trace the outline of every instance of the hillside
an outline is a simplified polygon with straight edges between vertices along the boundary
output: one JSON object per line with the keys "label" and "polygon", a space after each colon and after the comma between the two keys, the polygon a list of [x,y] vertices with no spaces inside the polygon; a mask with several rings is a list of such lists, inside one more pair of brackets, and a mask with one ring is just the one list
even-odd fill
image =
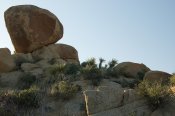
{"label": "hillside", "polygon": [[78,51],[70,45],[55,43],[63,37],[64,29],[62,24],[54,14],[47,10],[31,5],[21,5],[19,6],[13,6],[6,10],[4,14],[6,26],[15,49],[15,53],[12,54],[8,48],[0,48],[0,116],[175,116],[174,90],[175,80],[175,76],[162,71],[158,71],[152,70],[142,63],[124,62],[119,63],[117,60],[113,59],[108,62],[101,58],[99,60],[99,64],[96,63],[96,59],[92,58],[81,63],[79,61]]}

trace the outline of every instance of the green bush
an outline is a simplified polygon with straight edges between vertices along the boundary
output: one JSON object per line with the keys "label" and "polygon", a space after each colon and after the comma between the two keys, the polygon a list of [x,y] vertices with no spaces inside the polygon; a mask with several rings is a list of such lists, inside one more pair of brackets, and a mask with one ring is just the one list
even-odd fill
{"label": "green bush", "polygon": [[14,94],[14,91],[10,90],[8,90],[4,91],[6,90],[0,92],[0,116],[15,116],[17,109],[17,108],[14,104],[13,98]]}
{"label": "green bush", "polygon": [[170,85],[164,85],[160,82],[152,82],[148,80],[143,80],[142,82],[138,84],[137,90],[139,94],[140,95],[146,98],[150,105],[153,110],[157,109],[158,108],[164,104],[166,102],[172,97],[173,93],[170,88],[172,86]]}
{"label": "green bush", "polygon": [[65,66],[64,73],[70,75],[76,75],[80,70],[80,66],[76,64],[71,64],[73,63],[69,64],[66,64]]}
{"label": "green bush", "polygon": [[61,82],[56,83],[52,86],[51,91],[51,93],[53,96],[57,96],[55,97],[60,98],[64,100],[67,100],[74,96],[75,96],[76,92],[77,93],[80,88],[78,86],[71,84],[70,83],[65,81],[61,81]]}
{"label": "green bush", "polygon": [[36,76],[35,76],[30,73],[25,73],[21,75],[18,81],[17,85],[19,89],[26,89],[30,88],[30,87],[36,80]]}
{"label": "green bush", "polygon": [[51,67],[50,66],[49,72],[51,75],[55,76],[60,73],[64,73],[65,65],[66,64],[57,64],[55,65]]}
{"label": "green bush", "polygon": [[29,88],[31,89],[27,89],[16,92],[15,93],[13,97],[13,102],[17,105],[19,109],[24,109],[26,110],[39,108],[41,102],[41,98],[39,94],[39,91],[35,88]]}
{"label": "green bush", "polygon": [[95,86],[98,86],[100,83],[103,77],[101,70],[96,67],[91,66],[86,66],[84,69],[83,67],[81,73],[82,73],[85,80],[90,80],[91,84]]}
{"label": "green bush", "polygon": [[111,59],[113,60],[109,61],[108,66],[109,64],[109,68],[114,68],[118,63],[119,62],[115,59]]}
{"label": "green bush", "polygon": [[14,112],[10,111],[11,110],[8,110],[1,106],[0,109],[0,116],[15,116]]}
{"label": "green bush", "polygon": [[38,89],[34,88],[31,88],[29,89],[18,91],[10,90],[6,91],[2,91],[0,94],[0,115],[3,116],[15,116],[21,112],[22,111],[26,111],[24,112],[39,108],[41,101],[41,97],[40,97]]}

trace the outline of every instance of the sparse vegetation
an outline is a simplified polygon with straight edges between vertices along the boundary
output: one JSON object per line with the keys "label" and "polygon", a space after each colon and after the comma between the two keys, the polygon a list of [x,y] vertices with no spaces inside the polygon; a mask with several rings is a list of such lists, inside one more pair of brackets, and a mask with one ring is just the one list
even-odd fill
{"label": "sparse vegetation", "polygon": [[39,95],[39,90],[35,88],[29,88],[31,89],[27,89],[18,91],[10,90],[6,91],[2,91],[0,94],[0,100],[1,98],[0,105],[0,115],[3,116],[15,116],[21,112],[21,111],[26,112],[30,111],[31,110],[39,108],[41,101],[41,97]]}
{"label": "sparse vegetation", "polygon": [[[20,69],[22,63],[32,63],[32,62],[22,57],[18,57],[16,58],[15,59],[16,68],[19,69]],[[14,57],[15,57],[15,56],[14,55]]]}
{"label": "sparse vegetation", "polygon": [[115,59],[111,59],[113,60],[109,61],[108,66],[109,64],[109,68],[114,68],[118,63],[119,62]]}
{"label": "sparse vegetation", "polygon": [[63,73],[65,68],[65,64],[57,64],[55,65],[51,67],[50,67],[49,71],[51,75],[55,76],[60,73]]}
{"label": "sparse vegetation", "polygon": [[146,98],[150,105],[153,110],[157,109],[158,108],[168,101],[173,95],[173,93],[170,88],[172,86],[170,85],[164,85],[160,82],[152,82],[148,80],[144,80],[139,84],[138,85],[138,89],[137,87],[138,94]]}
{"label": "sparse vegetation", "polygon": [[90,81],[92,85],[97,86],[101,83],[100,82],[102,79],[103,78],[101,70],[98,68],[96,62],[94,58],[91,58],[91,59],[87,61],[87,63],[86,67],[82,67],[81,73],[82,73],[85,80],[89,80]]}
{"label": "sparse vegetation", "polygon": [[70,75],[76,75],[80,70],[80,66],[76,64],[71,64],[73,63],[69,64],[69,63],[65,65],[64,73]]}
{"label": "sparse vegetation", "polygon": [[30,73],[25,73],[21,75],[18,81],[17,85],[19,89],[26,89],[30,88],[32,84],[36,81],[36,76],[35,76]]}
{"label": "sparse vegetation", "polygon": [[16,105],[17,105],[19,109],[24,109],[26,110],[39,108],[41,99],[39,95],[39,93],[38,89],[34,88],[29,88],[31,89],[27,89],[16,92],[14,94],[13,100]]}
{"label": "sparse vegetation", "polygon": [[170,79],[170,84],[173,86],[175,86],[175,74],[173,74],[173,75]]}
{"label": "sparse vegetation", "polygon": [[79,88],[79,87],[68,82],[64,81],[60,81],[60,82],[53,84],[51,90],[51,94],[57,98],[60,98],[64,100],[68,100],[74,96],[76,96],[74,95],[78,92]]}

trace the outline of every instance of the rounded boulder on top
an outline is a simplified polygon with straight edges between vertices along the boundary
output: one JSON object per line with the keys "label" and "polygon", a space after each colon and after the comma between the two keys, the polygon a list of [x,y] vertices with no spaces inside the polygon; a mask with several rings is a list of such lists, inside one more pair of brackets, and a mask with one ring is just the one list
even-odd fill
{"label": "rounded boulder on top", "polygon": [[32,5],[21,5],[17,6],[13,6],[6,10],[4,14],[5,21],[7,29],[9,33],[16,52],[19,53],[29,53],[37,49],[47,45],[55,43],[62,38],[63,34],[63,27],[61,23],[55,15],[49,11]]}

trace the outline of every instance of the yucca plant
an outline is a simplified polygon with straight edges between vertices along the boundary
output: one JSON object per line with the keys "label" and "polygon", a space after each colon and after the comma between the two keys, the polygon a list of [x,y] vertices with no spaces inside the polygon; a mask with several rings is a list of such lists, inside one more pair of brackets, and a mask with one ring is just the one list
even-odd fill
{"label": "yucca plant", "polygon": [[102,67],[102,64],[106,61],[102,58],[99,58],[99,69],[103,68]]}
{"label": "yucca plant", "polygon": [[113,60],[109,61],[108,66],[109,64],[109,68],[111,68],[115,67],[118,63],[119,62],[115,59],[111,59]]}

